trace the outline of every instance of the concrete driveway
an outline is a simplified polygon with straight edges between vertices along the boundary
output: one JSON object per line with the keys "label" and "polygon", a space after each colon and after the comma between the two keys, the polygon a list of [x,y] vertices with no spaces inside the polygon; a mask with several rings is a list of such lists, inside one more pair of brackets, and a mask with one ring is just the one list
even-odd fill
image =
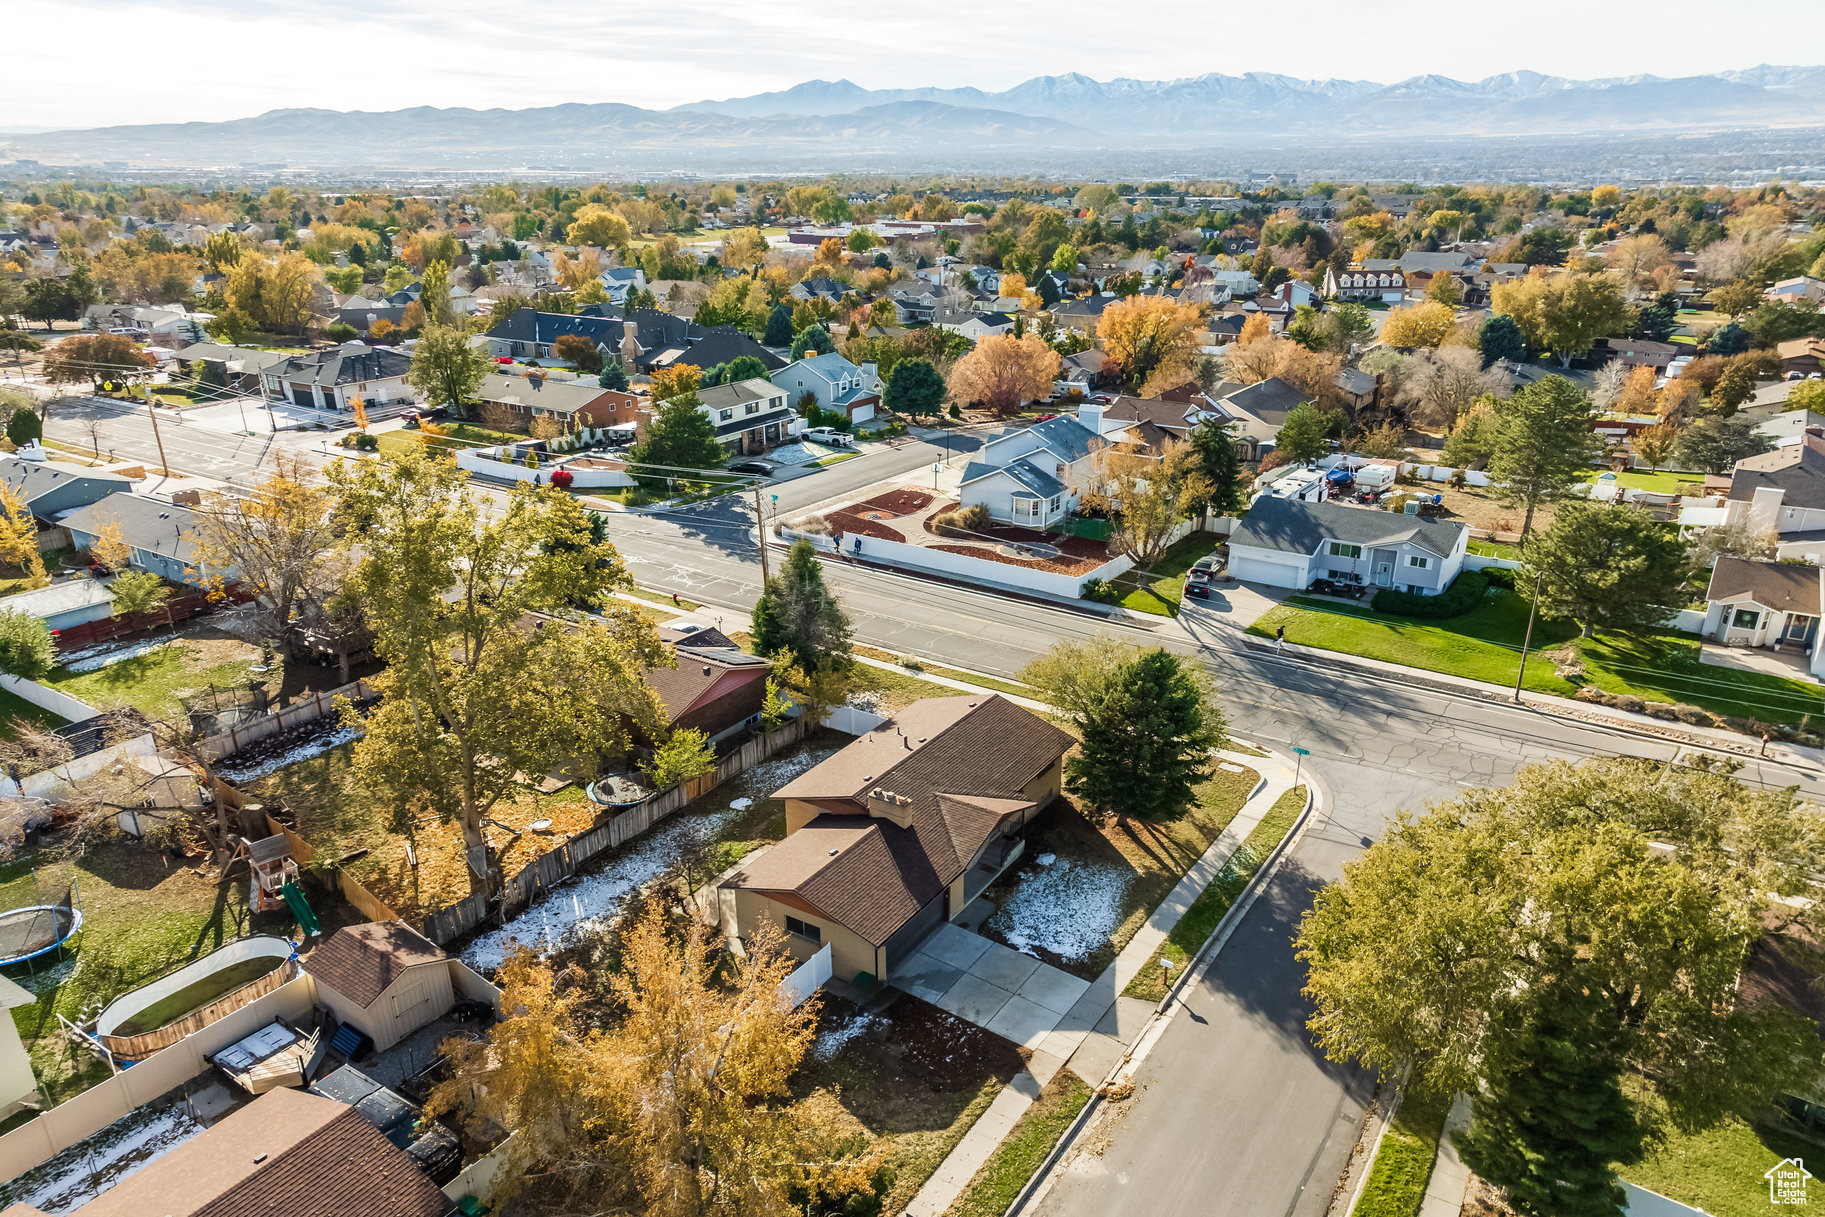
{"label": "concrete driveway", "polygon": [[890,983],[954,1015],[1030,1049],[1036,1049],[1089,987],[1089,982],[948,922],[926,938],[917,951],[888,978]]}
{"label": "concrete driveway", "polygon": [[1294,593],[1289,590],[1231,580],[1212,586],[1207,599],[1186,596],[1181,603],[1181,618],[1206,621],[1231,627],[1239,631],[1245,630],[1266,613]]}

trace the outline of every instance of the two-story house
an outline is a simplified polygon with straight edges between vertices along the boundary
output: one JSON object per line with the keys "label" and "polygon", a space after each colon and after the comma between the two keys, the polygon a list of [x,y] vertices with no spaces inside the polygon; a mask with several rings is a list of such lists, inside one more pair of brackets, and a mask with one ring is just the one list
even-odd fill
{"label": "two-story house", "polygon": [[1304,589],[1317,579],[1398,588],[1417,595],[1434,595],[1445,589],[1462,569],[1470,534],[1463,524],[1362,507],[1266,496],[1254,502],[1231,537],[1229,567],[1235,578],[1282,588]]}
{"label": "two-story house", "polygon": [[554,355],[555,343],[564,336],[580,336],[592,342],[604,357],[619,358],[626,329],[622,319],[611,310],[601,310],[596,316],[542,312],[529,306],[517,309],[481,336],[479,343],[491,357],[548,359]]}
{"label": "two-story house", "polygon": [[1061,415],[987,441],[965,468],[960,487],[961,502],[966,506],[982,504],[996,521],[1040,529],[1064,519],[1077,508],[1077,489],[1088,478],[1093,457],[1106,446],[1123,438],[1124,425],[1106,426],[1103,406],[1086,403],[1078,408],[1077,416]]}
{"label": "two-story house", "polygon": [[1729,494],[1719,519],[1715,508],[1687,508],[1680,517],[1681,526],[1702,526],[1746,524],[1758,531],[1773,531],[1783,536],[1825,530],[1825,438],[1805,433],[1795,442],[1738,462],[1731,476]]}
{"label": "two-story house", "polygon": [[756,453],[785,442],[803,429],[804,425],[789,401],[787,390],[763,379],[753,378],[733,383],[703,388],[698,393],[702,411],[711,419],[718,440],[733,452],[745,454]]}
{"label": "two-story house", "polygon": [[853,425],[873,420],[881,403],[883,384],[874,362],[866,360],[860,367],[834,351],[797,361],[771,375],[772,383],[787,391],[789,399],[795,406],[805,394],[810,394],[824,412],[842,412]]}
{"label": "two-story house", "polygon": [[1327,269],[1323,283],[1323,294],[1330,299],[1347,302],[1380,302],[1395,304],[1405,299],[1407,287],[1405,273],[1397,265],[1383,269],[1371,270],[1361,267],[1350,268],[1340,272],[1333,268]]}

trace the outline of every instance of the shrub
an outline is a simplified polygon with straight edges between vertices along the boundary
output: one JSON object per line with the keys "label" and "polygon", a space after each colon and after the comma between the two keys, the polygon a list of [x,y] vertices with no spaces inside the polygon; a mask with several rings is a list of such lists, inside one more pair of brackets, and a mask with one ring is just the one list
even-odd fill
{"label": "shrub", "polygon": [[1116,603],[1120,598],[1116,588],[1109,581],[1099,577],[1093,577],[1083,584],[1080,592],[1081,598],[1111,604]]}
{"label": "shrub", "polygon": [[1690,725],[1708,727],[1717,727],[1721,721],[1717,715],[1700,707],[1686,703],[1680,703],[1673,706],[1673,712],[1678,721]]}
{"label": "shrub", "polygon": [[574,474],[570,470],[561,468],[553,471],[550,479],[553,486],[561,490],[568,490],[574,479]]}
{"label": "shrub", "polygon": [[949,407],[949,417],[953,419],[962,419],[962,414],[961,408],[957,403],[952,403]]}
{"label": "shrub", "polygon": [[6,438],[17,448],[26,446],[30,442],[40,440],[42,436],[42,427],[36,412],[29,407],[20,407],[8,418],[5,427]]}
{"label": "shrub", "polygon": [[353,340],[358,336],[358,332],[354,326],[343,322],[336,322],[326,328],[325,333],[327,337],[339,343]]}
{"label": "shrub", "polygon": [[1485,568],[1481,572],[1486,578],[1490,587],[1511,591],[1515,589],[1515,571],[1507,568]]}
{"label": "shrub", "polygon": [[1675,707],[1670,703],[1648,701],[1643,703],[1642,709],[1648,716],[1665,721],[1676,721]]}
{"label": "shrub", "polygon": [[1426,619],[1439,619],[1460,616],[1474,608],[1481,602],[1489,587],[1489,581],[1484,572],[1467,570],[1460,573],[1445,591],[1431,596],[1417,595],[1391,588],[1383,589],[1375,595],[1372,606],[1376,613]]}
{"label": "shrub", "polygon": [[1641,713],[1645,705],[1644,700],[1634,695],[1623,694],[1612,696],[1606,704],[1614,708],[1631,713]]}
{"label": "shrub", "polygon": [[34,681],[49,673],[58,660],[48,627],[41,618],[22,609],[8,609],[0,612],[0,672]]}

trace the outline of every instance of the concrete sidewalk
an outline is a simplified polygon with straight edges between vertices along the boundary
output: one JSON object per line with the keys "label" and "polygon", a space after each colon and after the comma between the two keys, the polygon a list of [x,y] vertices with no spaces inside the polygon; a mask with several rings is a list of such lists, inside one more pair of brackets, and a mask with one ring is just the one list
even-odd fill
{"label": "concrete sidewalk", "polygon": [[905,1217],[940,1217],[956,1200],[1059,1068],[1067,1067],[1092,1086],[1099,1085],[1137,1039],[1156,1010],[1157,1003],[1120,996],[1201,894],[1282,794],[1293,786],[1293,763],[1273,753],[1265,759],[1231,751],[1217,752],[1218,760],[1263,772],[1263,780],[1226,828],[1182,878],[1107,969],[1085,991],[1032,1052],[1027,1071],[1017,1075],[965,1135],[904,1210]]}
{"label": "concrete sidewalk", "polygon": [[1471,1171],[1460,1161],[1453,1137],[1469,1127],[1471,1120],[1471,1104],[1468,1094],[1459,1094],[1449,1110],[1438,1145],[1434,1166],[1420,1207],[1419,1217],[1458,1217],[1464,1204]]}

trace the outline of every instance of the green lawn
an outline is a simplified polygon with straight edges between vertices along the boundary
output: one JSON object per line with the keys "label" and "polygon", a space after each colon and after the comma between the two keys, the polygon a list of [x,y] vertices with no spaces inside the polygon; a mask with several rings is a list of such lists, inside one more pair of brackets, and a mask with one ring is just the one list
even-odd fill
{"label": "green lawn", "polygon": [[[23,568],[0,565],[0,598],[35,589],[36,578]],[[54,576],[69,570],[76,570],[85,564],[76,560],[74,550],[68,547],[41,554],[47,576]]]}
{"label": "green lawn", "polygon": [[54,728],[64,724],[64,719],[30,703],[7,690],[0,689],[0,738],[12,738],[16,724],[34,723],[47,728]]}
{"label": "green lawn", "polygon": [[1007,1209],[1088,1102],[1093,1090],[1069,1070],[1061,1069],[1022,1116],[948,1211],[947,1217],[998,1217]]}
{"label": "green lawn", "polygon": [[1125,594],[1119,602],[1123,607],[1157,615],[1176,616],[1182,601],[1185,575],[1197,559],[1211,553],[1225,540],[1215,533],[1195,532],[1175,544],[1157,561],[1144,571],[1136,569],[1121,576],[1114,582]]}
{"label": "green lawn", "polygon": [[[1662,470],[1630,470],[1617,474],[1617,481],[1622,487],[1668,494],[1677,493],[1679,486],[1703,482],[1703,473]],[[1593,482],[1603,471],[1593,470],[1582,476],[1582,481]]]}
{"label": "green lawn", "polygon": [[907,671],[913,673],[921,672],[991,689],[1013,696],[1031,699],[1037,695],[1033,688],[1020,682],[953,668],[927,660],[914,660],[912,665],[905,664],[905,657],[871,647],[859,646],[853,649],[859,655],[899,665]]}
{"label": "green lawn", "polygon": [[1519,546],[1478,539],[1473,539],[1468,542],[1467,552],[1480,556],[1502,558],[1519,561],[1521,555]]}
{"label": "green lawn", "polygon": [[[1825,1160],[1825,1146],[1782,1129],[1751,1125],[1731,1117],[1715,1127],[1691,1135],[1669,1129],[1666,1141],[1643,1162],[1620,1170],[1622,1179],[1717,1217],[1763,1217],[1772,1211],[1764,1172],[1786,1157],[1800,1157],[1808,1161]],[[1638,1082],[1624,1081],[1636,1102],[1655,1103]],[[1811,1186],[1815,1198],[1825,1195],[1825,1190],[1816,1180]]]}
{"label": "green lawn", "polygon": [[113,1035],[132,1036],[156,1030],[268,974],[283,963],[283,959],[267,956],[237,962],[185,987],[153,1004],[115,1028]]}
{"label": "green lawn", "polygon": [[1376,1159],[1350,1217],[1417,1217],[1437,1154],[1437,1148],[1449,1106],[1448,1099],[1417,1089],[1406,1093],[1380,1145]]}
{"label": "green lawn", "polygon": [[[1248,629],[1251,634],[1272,638],[1276,626],[1285,625],[1287,641],[1506,686],[1514,684],[1528,613],[1527,601],[1513,592],[1499,591],[1463,617],[1426,621],[1376,614],[1372,609],[1296,597],[1266,614]],[[1698,638],[1667,633],[1628,637],[1609,635],[1576,642],[1587,669],[1585,682],[1612,693],[1631,694],[1647,700],[1692,703],[1719,714],[1790,723],[1825,714],[1825,692],[1817,684],[1700,663]],[[1576,687],[1556,675],[1550,662],[1529,655],[1525,688],[1570,697]],[[1540,619],[1534,626],[1535,651],[1578,639],[1578,628],[1570,622]]]}
{"label": "green lawn", "polygon": [[[184,710],[177,693],[215,686],[223,688],[245,686],[258,655],[205,665],[199,664],[197,646],[191,640],[181,639],[177,642],[89,672],[73,673],[58,668],[41,683],[102,710],[132,707],[154,720],[181,720]],[[277,684],[277,673],[272,674],[274,688]]]}
{"label": "green lawn", "polygon": [[1125,989],[1125,996],[1156,1002],[1163,998],[1170,986],[1162,961],[1171,961],[1171,977],[1176,979],[1222,920],[1267,857],[1296,821],[1306,801],[1306,787],[1298,786],[1282,794],[1215,879],[1190,906],[1159,949]]}

